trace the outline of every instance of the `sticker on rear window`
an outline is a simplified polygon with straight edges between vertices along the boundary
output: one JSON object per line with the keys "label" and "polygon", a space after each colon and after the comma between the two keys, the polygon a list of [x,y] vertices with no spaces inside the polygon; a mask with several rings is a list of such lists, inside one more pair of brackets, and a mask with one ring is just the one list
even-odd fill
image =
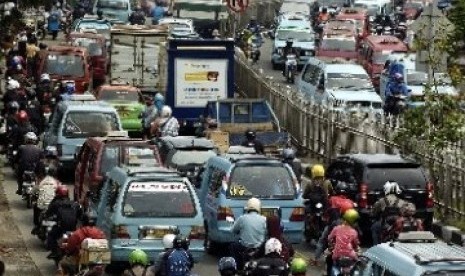
{"label": "sticker on rear window", "polygon": [[188,188],[187,187],[184,183],[176,182],[162,182],[164,183],[157,182],[159,183],[153,182],[137,182],[135,183],[131,183],[128,189],[129,192],[171,192],[169,193],[176,192],[188,192]]}

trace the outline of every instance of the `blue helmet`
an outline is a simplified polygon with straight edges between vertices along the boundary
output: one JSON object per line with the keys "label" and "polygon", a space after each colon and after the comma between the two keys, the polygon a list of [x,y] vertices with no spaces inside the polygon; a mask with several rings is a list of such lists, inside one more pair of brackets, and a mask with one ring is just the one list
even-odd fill
{"label": "blue helmet", "polygon": [[74,94],[75,90],[75,84],[70,82],[66,83],[65,89],[65,93],[70,95],[73,94]]}

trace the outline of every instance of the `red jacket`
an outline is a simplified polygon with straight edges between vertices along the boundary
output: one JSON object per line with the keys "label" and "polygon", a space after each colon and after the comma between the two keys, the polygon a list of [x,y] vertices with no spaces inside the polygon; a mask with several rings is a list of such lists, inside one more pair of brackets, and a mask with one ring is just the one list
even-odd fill
{"label": "red jacket", "polygon": [[332,259],[336,261],[337,260],[342,257],[348,257],[353,259],[357,259],[357,251],[360,243],[358,238],[358,234],[356,230],[348,225],[343,224],[335,227],[331,232],[328,237],[329,244],[333,248],[332,253]]}
{"label": "red jacket", "polygon": [[354,202],[350,199],[349,199],[344,196],[340,195],[335,195],[337,196],[331,196],[329,199],[329,203],[330,209],[337,209],[341,212],[339,213],[342,214],[346,211],[350,209],[353,209],[355,206]]}
{"label": "red jacket", "polygon": [[81,243],[87,238],[98,239],[104,239],[106,238],[104,232],[98,228],[94,226],[85,226],[80,228],[73,232],[69,238],[68,238],[66,247],[64,249],[65,253],[69,255],[78,255],[81,247]]}

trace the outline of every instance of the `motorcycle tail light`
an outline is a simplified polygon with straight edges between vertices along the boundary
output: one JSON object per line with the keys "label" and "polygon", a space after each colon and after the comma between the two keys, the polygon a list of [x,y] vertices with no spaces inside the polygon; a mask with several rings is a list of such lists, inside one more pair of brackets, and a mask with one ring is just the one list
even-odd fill
{"label": "motorcycle tail light", "polygon": [[358,204],[360,208],[366,208],[368,205],[368,199],[367,195],[368,187],[366,184],[362,183],[361,185],[360,183],[359,194],[359,200]]}

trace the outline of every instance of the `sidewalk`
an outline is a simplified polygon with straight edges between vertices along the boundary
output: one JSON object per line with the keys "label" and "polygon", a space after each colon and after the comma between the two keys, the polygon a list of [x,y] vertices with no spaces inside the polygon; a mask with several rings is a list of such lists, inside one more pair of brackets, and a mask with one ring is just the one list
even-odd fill
{"label": "sidewalk", "polygon": [[10,276],[40,276],[41,274],[29,254],[29,253],[18,228],[14,223],[14,220],[4,191],[3,182],[4,178],[3,169],[3,157],[0,157],[0,258],[5,264],[6,268],[5,275]]}

